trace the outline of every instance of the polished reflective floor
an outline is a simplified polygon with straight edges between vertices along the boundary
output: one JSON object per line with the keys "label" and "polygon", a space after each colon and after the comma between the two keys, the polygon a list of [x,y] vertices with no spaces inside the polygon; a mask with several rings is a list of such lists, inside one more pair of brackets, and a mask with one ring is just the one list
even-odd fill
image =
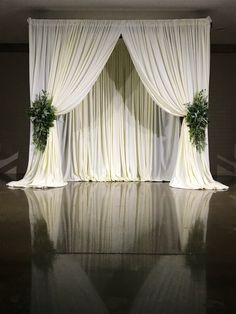
{"label": "polished reflective floor", "polygon": [[224,192],[183,190],[170,188],[167,183],[133,182],[90,182],[70,183],[63,188],[41,190],[37,189],[7,189],[4,183],[0,184],[0,313],[69,313],[89,314],[106,313],[144,313],[181,313],[236,313],[236,181],[224,182],[230,185],[230,189]]}

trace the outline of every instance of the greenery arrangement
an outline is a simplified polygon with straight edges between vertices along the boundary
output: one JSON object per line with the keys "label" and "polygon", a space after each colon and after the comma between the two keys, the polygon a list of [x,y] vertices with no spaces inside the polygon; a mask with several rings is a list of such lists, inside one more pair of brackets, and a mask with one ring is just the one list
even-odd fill
{"label": "greenery arrangement", "polygon": [[208,102],[205,90],[202,90],[199,92],[194,96],[193,103],[189,104],[187,104],[187,112],[186,119],[187,125],[189,128],[190,139],[193,145],[196,146],[197,151],[200,152],[204,151],[204,150],[206,143],[206,128],[209,122],[208,117]]}
{"label": "greenery arrangement", "polygon": [[32,106],[29,110],[30,121],[31,120],[33,124],[33,142],[38,150],[42,152],[44,151],[47,143],[48,133],[49,135],[49,129],[54,126],[54,122],[56,119],[56,109],[52,104],[52,98],[48,98],[48,94],[45,90],[41,90],[43,91],[37,95],[35,100],[32,104]]}

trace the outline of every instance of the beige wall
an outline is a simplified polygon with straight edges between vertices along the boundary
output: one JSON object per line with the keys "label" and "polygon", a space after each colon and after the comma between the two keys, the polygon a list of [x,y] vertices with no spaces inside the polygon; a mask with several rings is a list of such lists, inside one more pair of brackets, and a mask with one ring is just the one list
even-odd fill
{"label": "beige wall", "polygon": [[[27,166],[29,133],[29,122],[27,114],[27,109],[29,105],[28,60],[28,52],[11,52],[7,53],[0,52],[0,91],[0,158],[0,179],[7,180],[7,173],[16,174],[20,175],[25,172]],[[236,53],[230,53],[226,54],[218,53],[212,54],[211,63],[210,96],[210,110],[209,114],[210,120],[209,130],[210,146],[210,160],[213,175],[225,175],[236,176],[236,73]]]}

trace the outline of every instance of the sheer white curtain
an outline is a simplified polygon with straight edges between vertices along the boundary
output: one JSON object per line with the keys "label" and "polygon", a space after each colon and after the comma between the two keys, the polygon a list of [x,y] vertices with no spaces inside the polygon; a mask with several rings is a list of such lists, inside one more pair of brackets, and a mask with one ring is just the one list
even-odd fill
{"label": "sheer white curtain", "polygon": [[[137,71],[144,85],[154,100],[161,108],[174,115],[179,116],[185,116],[187,112],[185,104],[192,101],[195,94],[204,88],[208,92],[209,79],[210,57],[210,18],[204,19],[175,20],[151,21],[128,21],[122,31],[123,37]],[[208,150],[207,146],[203,153],[198,153],[196,149],[190,141],[188,129],[185,119],[183,119],[177,161],[174,174],[170,183],[173,187],[192,189],[223,189],[227,187],[213,180],[209,169]]]}
{"label": "sheer white curtain", "polygon": [[[58,115],[63,114],[70,111],[82,101],[94,84],[113,50],[121,32],[120,27],[121,23],[112,21],[61,20],[35,20],[29,19],[30,68],[30,88],[31,102],[42,89],[47,90],[53,98],[53,105],[56,107]],[[61,160],[57,129],[57,121],[54,126],[55,127],[51,128],[46,148],[43,154],[39,153],[31,144],[30,151],[29,162],[27,172],[24,178],[17,182],[11,182],[8,186],[20,186],[53,187],[62,186],[66,184],[63,177],[61,166]]]}
{"label": "sheer white curtain", "polygon": [[144,181],[148,180],[155,181],[170,181],[176,161],[179,137],[179,118],[169,114],[156,105],[141,82],[132,62],[124,42],[120,38],[104,69],[91,90],[82,102],[72,111],[65,115],[58,124],[61,130],[59,138],[62,145],[62,167],[65,181],[86,181],[90,180],[97,181]]}

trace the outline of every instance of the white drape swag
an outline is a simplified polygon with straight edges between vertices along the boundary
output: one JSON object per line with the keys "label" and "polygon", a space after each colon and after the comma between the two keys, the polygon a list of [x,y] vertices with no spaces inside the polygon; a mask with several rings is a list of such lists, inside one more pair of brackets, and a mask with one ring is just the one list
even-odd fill
{"label": "white drape swag", "polygon": [[[172,115],[185,117],[186,113],[186,103],[191,102],[195,93],[203,89],[208,92],[210,59],[210,18],[202,19],[154,21],[118,21],[56,20],[29,20],[30,66],[30,84],[31,102],[35,97],[43,88],[53,96],[53,104],[57,109],[57,115],[64,114],[73,110],[84,99],[91,89],[105,65],[121,33],[140,78],[145,87],[157,105]],[[209,169],[208,148],[201,155],[190,142],[186,121],[183,119],[176,165],[170,185],[174,187],[196,189],[202,188],[209,189],[223,189],[227,187],[213,180]],[[39,187],[62,186],[66,184],[62,171],[57,124],[50,131],[46,151],[42,155],[31,146],[28,169],[24,178],[20,181],[10,183],[11,186],[35,186]]]}
{"label": "white drape swag", "polygon": [[[29,19],[30,68],[30,89],[31,101],[33,101],[38,93],[43,89],[53,96],[53,101],[52,105],[56,107],[58,115],[67,113],[77,106],[89,92],[105,65],[110,55],[113,50],[121,32],[121,25],[111,21],[75,21],[56,20],[52,21],[48,20],[35,20]],[[61,164],[60,149],[57,131],[57,122],[50,131],[46,148],[43,154],[39,153],[31,144],[30,150],[29,163],[27,172],[24,178],[18,182],[11,183],[10,185],[19,186],[52,187],[57,187],[66,185],[63,176]]]}
{"label": "white drape swag", "polygon": [[[210,18],[205,19],[162,21],[149,21],[127,22],[125,29],[123,31],[123,37],[132,59],[139,75],[144,85],[156,103],[164,110],[174,115],[184,117],[187,112],[186,104],[192,101],[194,95],[202,89],[208,92],[210,63]],[[189,136],[189,131],[184,118],[183,120],[176,166],[170,185],[177,188],[196,189],[202,188],[209,189],[223,189],[227,187],[213,180],[209,169],[208,150],[207,146],[203,153],[198,153],[195,147],[191,144]]]}

